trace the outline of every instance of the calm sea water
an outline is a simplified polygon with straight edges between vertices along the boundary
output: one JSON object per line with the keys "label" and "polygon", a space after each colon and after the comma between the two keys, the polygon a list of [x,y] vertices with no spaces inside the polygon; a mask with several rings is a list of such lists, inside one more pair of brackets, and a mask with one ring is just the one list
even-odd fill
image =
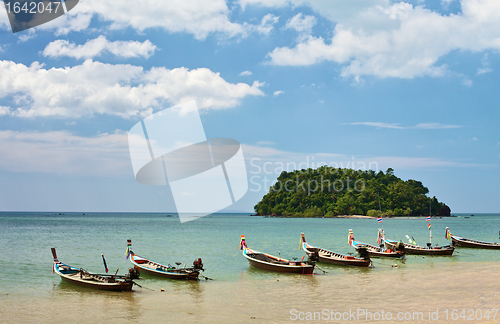
{"label": "calm sea water", "polygon": [[[85,323],[157,321],[228,323],[281,322],[300,321],[298,313],[331,311],[317,320],[325,322],[349,322],[353,319],[337,321],[333,318],[335,312],[364,309],[374,312],[382,311],[421,313],[427,318],[429,310],[439,310],[439,320],[444,322],[447,309],[450,322],[453,308],[482,310],[500,308],[500,250],[457,249],[453,257],[434,257],[408,256],[405,263],[388,259],[375,259],[373,269],[345,268],[318,264],[327,273],[308,276],[278,274],[250,268],[238,247],[241,234],[245,234],[249,248],[288,258],[301,258],[304,254],[299,249],[300,233],[304,232],[309,243],[342,253],[354,252],[347,242],[348,229],[353,229],[356,240],[376,244],[377,229],[383,226],[388,238],[407,241],[406,235],[413,236],[421,246],[429,241],[429,231],[425,219],[385,219],[381,225],[372,219],[299,219],[254,217],[243,214],[218,214],[181,224],[176,216],[168,217],[164,214],[89,213],[5,213],[0,213],[0,251],[3,257],[0,266],[0,323],[52,322],[55,318]],[[105,255],[109,269],[124,274],[131,265],[125,259],[126,239],[131,239],[136,253],[163,263],[181,262],[190,265],[194,259],[201,257],[207,270],[203,273],[214,281],[182,282],[146,277],[139,284],[152,290],[135,288],[133,293],[101,292],[69,285],[52,273],[51,247],[56,247],[59,258],[62,262],[96,272],[104,272],[101,253]],[[461,214],[457,217],[432,220],[432,243],[449,244],[444,236],[446,226],[456,235],[492,242],[499,242],[500,214]],[[476,317],[475,322],[490,322],[485,318]],[[500,321],[498,315],[491,323]],[[463,318],[457,318],[454,322],[459,323]]]}

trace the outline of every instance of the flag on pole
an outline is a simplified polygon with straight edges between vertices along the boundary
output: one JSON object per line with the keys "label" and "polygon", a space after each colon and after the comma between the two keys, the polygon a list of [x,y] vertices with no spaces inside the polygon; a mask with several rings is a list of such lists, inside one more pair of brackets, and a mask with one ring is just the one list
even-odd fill
{"label": "flag on pole", "polygon": [[304,233],[301,233],[301,237],[299,246],[299,250],[301,250],[303,242],[305,243],[305,237]]}
{"label": "flag on pole", "polygon": [[351,247],[352,246],[352,242],[354,239],[353,234],[353,230],[351,229],[349,229],[348,239],[348,243]]}
{"label": "flag on pole", "polygon": [[382,223],[382,217],[378,217],[377,219],[378,223]]}
{"label": "flag on pole", "polygon": [[126,260],[128,260],[130,256],[132,251],[131,250],[131,244],[132,244],[130,239],[128,239],[127,242],[127,249],[125,255],[126,253]]}
{"label": "flag on pole", "polygon": [[245,236],[243,235],[241,235],[240,246],[240,250],[244,250],[242,249],[246,248]]}
{"label": "flag on pole", "polygon": [[383,239],[384,235],[383,230],[379,229],[378,234],[377,243],[380,245],[383,241]]}
{"label": "flag on pole", "polygon": [[431,216],[427,216],[426,219],[426,221],[431,221]]}
{"label": "flag on pole", "polygon": [[446,227],[445,238],[448,240],[450,240],[451,236],[451,233],[448,227]]}
{"label": "flag on pole", "polygon": [[105,272],[108,273],[108,269],[107,266],[106,261],[103,254],[101,254],[103,261],[105,269]]}
{"label": "flag on pole", "polygon": [[428,226],[427,226],[430,231],[431,228],[431,223],[429,223]]}

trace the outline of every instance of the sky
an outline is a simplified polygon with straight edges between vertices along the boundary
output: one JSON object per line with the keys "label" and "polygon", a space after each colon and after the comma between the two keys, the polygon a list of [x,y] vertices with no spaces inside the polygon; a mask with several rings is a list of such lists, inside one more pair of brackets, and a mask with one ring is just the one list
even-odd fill
{"label": "sky", "polygon": [[240,141],[247,168],[248,193],[226,210],[250,212],[282,170],[313,167],[323,164],[339,167],[381,170],[392,168],[397,177],[422,181],[431,195],[450,206],[453,213],[500,213],[500,138],[498,105],[500,97],[500,2],[496,0],[393,1],[389,0],[262,0],[122,1],[82,0],[70,12],[48,23],[17,33],[12,32],[6,12],[0,9],[0,211],[176,212],[170,186],[145,186],[135,180],[128,147],[128,131],[143,119],[166,108],[195,100],[207,138],[230,138]]}

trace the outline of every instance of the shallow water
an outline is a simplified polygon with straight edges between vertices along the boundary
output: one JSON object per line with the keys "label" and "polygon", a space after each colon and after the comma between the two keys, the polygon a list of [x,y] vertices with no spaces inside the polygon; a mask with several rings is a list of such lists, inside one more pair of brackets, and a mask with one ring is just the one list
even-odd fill
{"label": "shallow water", "polygon": [[[346,268],[317,264],[328,273],[310,276],[278,274],[250,268],[238,248],[240,234],[245,234],[249,247],[284,257],[302,257],[303,252],[298,250],[301,231],[305,232],[308,243],[345,253],[354,251],[347,243],[348,228],[352,228],[357,240],[374,243],[379,225],[375,220],[357,219],[295,219],[252,217],[244,215],[217,215],[182,224],[176,218],[158,214],[81,214],[1,213],[0,218],[0,250],[4,257],[0,267],[0,323],[71,321],[80,323],[179,322],[214,323],[303,322],[298,318],[313,319],[326,323],[373,322],[384,313],[384,322],[471,322],[472,309],[475,323],[500,322],[500,314],[493,319],[493,309],[499,309],[500,275],[499,250],[458,249],[454,257],[434,257],[408,256],[405,263],[388,259],[375,259],[373,269]],[[195,258],[202,257],[206,270],[204,274],[214,281],[182,282],[146,277],[138,283],[154,291],[135,287],[133,292],[108,292],[82,288],[63,282],[51,272],[52,262],[50,247],[56,247],[60,261],[92,271],[103,272],[101,253],[105,254],[111,272],[119,267],[122,274],[131,264],[125,262],[126,238],[132,238],[135,252],[163,263],[181,262],[190,264]],[[432,219],[433,241],[445,245],[444,229],[447,225],[457,235],[488,241],[498,241],[497,235],[500,228],[500,215],[477,215],[468,219],[462,217]],[[423,246],[428,240],[429,232],[423,219],[384,219],[383,226],[388,238],[403,239],[408,234]],[[464,317],[452,318],[453,308],[460,312],[465,309]],[[490,321],[480,315],[478,311],[490,310]],[[438,316],[438,321],[429,321],[429,311]],[[404,316],[401,321],[395,317],[400,313]],[[367,318],[365,312],[370,312],[373,318]],[[338,317],[348,314],[348,320]],[[388,321],[388,311],[393,317]]]}

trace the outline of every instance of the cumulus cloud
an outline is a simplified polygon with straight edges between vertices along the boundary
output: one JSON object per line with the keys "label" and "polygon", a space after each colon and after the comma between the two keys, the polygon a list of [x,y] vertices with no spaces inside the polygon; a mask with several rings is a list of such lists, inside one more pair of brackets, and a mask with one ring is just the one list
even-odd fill
{"label": "cumulus cloud", "polygon": [[448,124],[444,124],[432,122],[426,123],[420,123],[414,126],[402,126],[398,123],[371,122],[356,122],[352,123],[347,123],[343,125],[358,125],[374,127],[378,128],[395,129],[451,129],[460,128],[464,126],[458,125]]}
{"label": "cumulus cloud", "polygon": [[143,57],[148,58],[153,55],[156,49],[156,45],[152,44],[149,40],[143,42],[133,41],[108,41],[105,36],[101,35],[95,39],[89,40],[84,45],[77,45],[66,40],[57,40],[52,42],[47,45],[43,52],[44,56],[53,58],[57,57],[66,56],[73,57],[77,59],[84,58],[93,58],[107,52],[116,56],[129,58],[132,57]]}
{"label": "cumulus cloud", "polygon": [[307,15],[304,16],[301,12],[287,21],[285,28],[290,29],[294,29],[299,32],[302,33],[310,34],[312,31],[312,29],[316,23],[317,19],[313,16]]}
{"label": "cumulus cloud", "polygon": [[147,115],[156,109],[194,99],[200,109],[216,109],[234,107],[246,96],[259,96],[264,94],[259,88],[264,84],[256,81],[251,85],[244,83],[228,83],[218,74],[206,68],[190,70],[183,67],[170,70],[162,67],[154,67],[146,71],[142,67],[125,64],[105,64],[88,59],[80,65],[72,67],[44,69],[37,61],[29,66],[11,61],[0,61],[0,98],[10,98],[17,107],[11,107],[11,115],[20,117],[57,116],[73,118],[86,115],[104,114],[120,116],[124,118]]}
{"label": "cumulus cloud", "polygon": [[310,65],[325,61],[331,61],[342,65],[342,76],[374,75],[380,77],[414,78],[420,76],[443,76],[449,72],[447,65],[439,65],[439,59],[450,52],[457,50],[476,52],[487,50],[500,50],[500,2],[495,0],[461,0],[462,13],[456,14],[444,15],[421,6],[416,6],[403,2],[381,1],[346,2],[337,8],[330,4],[330,9],[318,1],[276,1],[269,4],[256,0],[242,0],[244,5],[254,4],[263,6],[308,5],[316,12],[336,23],[332,37],[328,39],[312,36],[305,38],[293,47],[279,47],[268,53],[269,63],[276,65],[293,65],[297,66]]}
{"label": "cumulus cloud", "polygon": [[275,96],[278,96],[285,93],[283,92],[285,91],[276,91],[272,94]]}
{"label": "cumulus cloud", "polygon": [[160,28],[172,33],[188,33],[201,40],[212,34],[222,35],[226,37],[246,36],[249,31],[256,30],[265,30],[249,24],[245,25],[231,22],[229,18],[230,11],[225,0],[196,0],[188,1],[166,0],[161,1],[145,0],[138,1],[128,0],[122,0],[118,3],[114,2],[97,0],[80,1],[78,5],[66,15],[38,27],[42,29],[55,29],[57,34],[66,34],[71,31],[80,31],[88,27],[92,18],[95,17],[109,24],[110,28],[116,30],[130,27],[141,32],[150,28]]}
{"label": "cumulus cloud", "polygon": [[250,71],[244,71],[239,74],[241,76],[248,76],[252,75],[252,72]]}

